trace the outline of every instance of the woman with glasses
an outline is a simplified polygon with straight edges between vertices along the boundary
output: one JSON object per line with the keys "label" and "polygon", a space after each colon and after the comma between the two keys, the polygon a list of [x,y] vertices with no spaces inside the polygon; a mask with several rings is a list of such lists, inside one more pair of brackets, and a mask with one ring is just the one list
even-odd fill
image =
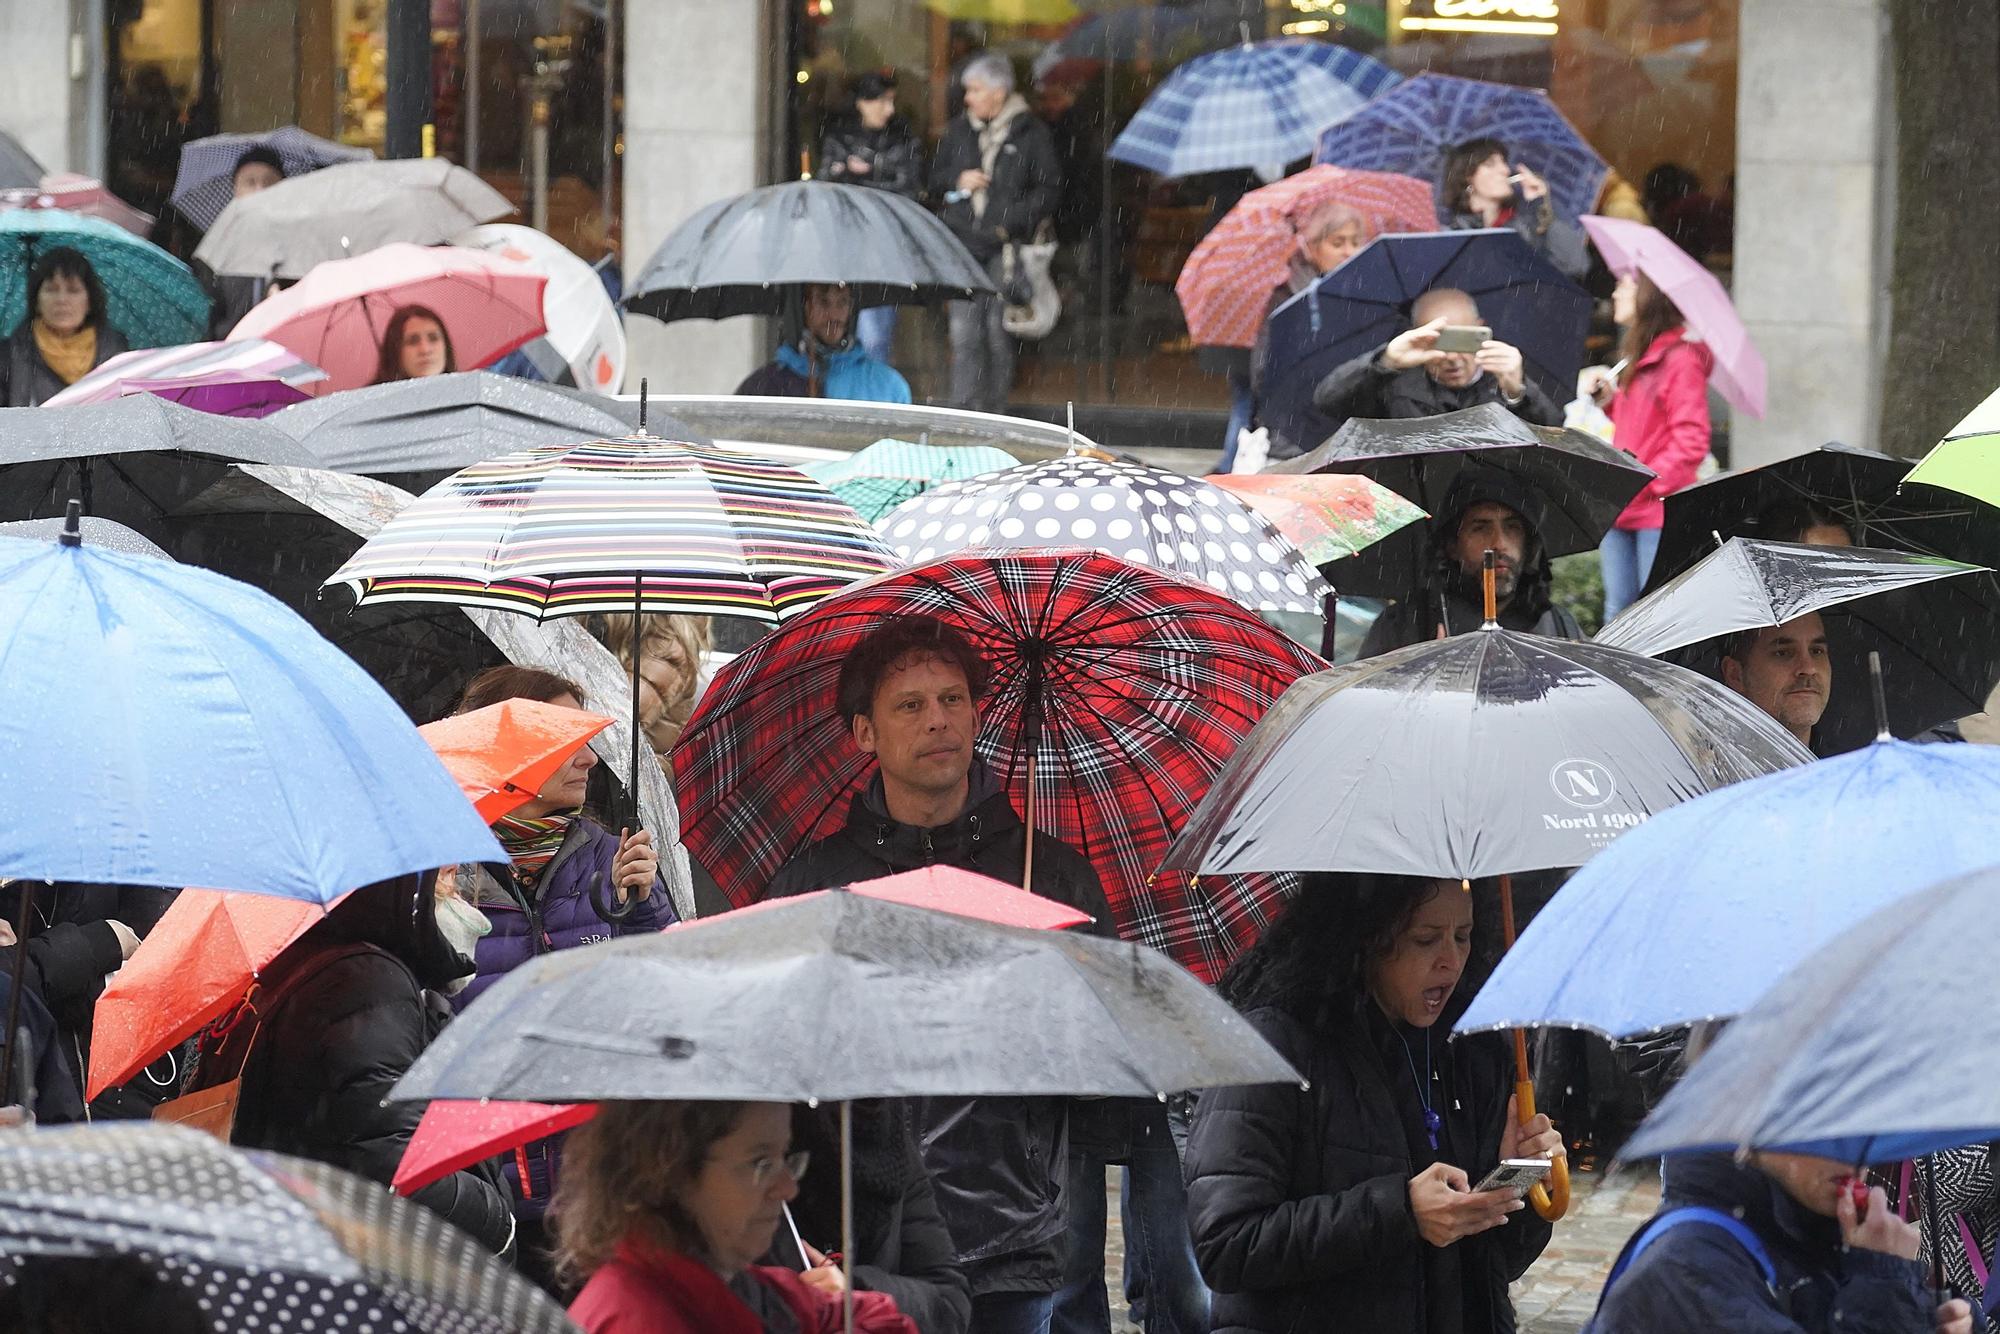
{"label": "woman with glasses", "polygon": [[[570,1135],[552,1212],[563,1277],[583,1285],[568,1314],[588,1334],[830,1334],[842,1328],[844,1292],[811,1285],[790,1269],[758,1264],[785,1225],[785,1210],[807,1168],[809,1155],[791,1149],[792,1108],[776,1102],[604,1102],[594,1118]],[[855,1328],[868,1334],[918,1334],[917,1328],[883,1292],[854,1292]]]}

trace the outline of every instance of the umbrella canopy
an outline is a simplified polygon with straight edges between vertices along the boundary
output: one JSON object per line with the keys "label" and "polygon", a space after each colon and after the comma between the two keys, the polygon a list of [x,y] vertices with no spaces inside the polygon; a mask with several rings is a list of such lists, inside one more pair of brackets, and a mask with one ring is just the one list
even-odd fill
{"label": "umbrella canopy", "polygon": [[1890,732],[1908,738],[1948,720],[1979,712],[2000,677],[2000,599],[1990,578],[1958,578],[1987,572],[1981,567],[1889,550],[1801,545],[1736,538],[1663,587],[1629,607],[1596,635],[1596,642],[1675,661],[1719,679],[1722,636],[1756,628],[1779,626],[1813,612],[1823,614],[1834,691],[1813,736],[1821,753],[1840,753],[1866,744],[1878,730],[1868,689],[1870,654],[1879,655],[1887,679]]}
{"label": "umbrella canopy", "polygon": [[46,173],[42,164],[28,152],[13,134],[0,130],[0,188],[35,187]]}
{"label": "umbrella canopy", "polygon": [[418,731],[437,753],[483,820],[490,824],[524,804],[593,737],[610,725],[612,719],[580,710],[527,699],[512,699],[422,726]]}
{"label": "umbrella canopy", "polygon": [[75,544],[10,540],[0,544],[0,781],[9,791],[51,794],[45,817],[0,828],[0,877],[175,887],[205,883],[324,904],[359,885],[461,861],[505,860],[498,844],[408,719],[361,669],[268,595],[207,570]]}
{"label": "umbrella canopy", "polygon": [[1374,58],[1346,47],[1304,39],[1284,39],[1252,43],[1247,41],[1196,57],[1180,65],[1150,96],[1107,151],[1109,156],[1170,177],[1247,167],[1265,169],[1269,177],[1282,173],[1285,164],[1310,154],[1321,131],[1355,113],[1370,99],[1401,82],[1401,76]]}
{"label": "umbrella canopy", "polygon": [[1966,1075],[2000,1053],[2000,1013],[1993,1005],[1983,942],[1989,938],[2000,873],[1990,868],[1914,894],[1865,918],[1801,960],[1728,1027],[1662,1102],[1622,1152],[1627,1157],[1702,1150],[1758,1149],[1808,1154],[1854,1164],[1895,1162],[2000,1137],[2000,1083]]}
{"label": "umbrella canopy", "polygon": [[5,1137],[0,1146],[0,1277],[10,1286],[35,1284],[50,1261],[99,1258],[136,1261],[154,1270],[166,1293],[182,1292],[189,1313],[219,1334],[298,1334],[309,1331],[385,1334],[414,1328],[468,1334],[557,1334],[574,1329],[554,1302],[463,1233],[371,1182],[324,1164],[272,1153],[235,1150],[207,1134],[181,1127],[124,1122],[57,1128]]}
{"label": "umbrella canopy", "polygon": [[685,1098],[797,1101],[909,1096],[1062,1095],[1154,1096],[1179,1089],[1297,1080],[1297,1074],[1234,1010],[1181,968],[1147,947],[1071,933],[1002,927],[857,894],[827,893],[691,927],[541,956],[506,975],[461,1014],[396,1084],[395,1098],[494,1098],[529,1101]]}
{"label": "umbrella canopy", "polygon": [[353,147],[316,136],[295,126],[284,126],[268,132],[219,134],[186,142],[181,149],[178,171],[169,203],[200,230],[212,229],[225,208],[232,202],[235,171],[245,151],[261,147],[277,154],[287,180],[337,163],[372,160],[373,154],[366,148]]}
{"label": "umbrella canopy", "polygon": [[0,209],[56,209],[97,218],[115,225],[139,237],[147,237],[154,223],[154,217],[134,207],[107,189],[101,180],[81,175],[67,173],[44,177],[37,186],[0,190]]}
{"label": "umbrella canopy", "polygon": [[1411,526],[1427,516],[1424,511],[1366,476],[1341,474],[1295,475],[1266,473],[1214,475],[1205,480],[1234,494],[1267,519],[1312,562],[1322,567],[1397,535],[1407,533],[1412,541],[1421,543],[1423,532]]}
{"label": "umbrella canopy", "polygon": [[615,395],[624,383],[627,345],[622,320],[597,270],[545,233],[518,224],[484,224],[453,237],[453,245],[499,255],[547,278],[542,310],[547,333],[521,349],[546,380],[581,388],[599,395]]}
{"label": "umbrella canopy", "polygon": [[191,342],[201,336],[209,316],[210,301],[188,266],[148,241],[102,219],[55,209],[25,209],[0,212],[0,328],[12,330],[26,318],[27,276],[35,261],[52,248],[69,247],[84,255],[100,279],[106,298],[105,321],[123,333],[132,347],[143,348]]}
{"label": "umbrella canopy", "polygon": [[1491,624],[1479,631],[1419,645],[1303,678],[1278,701],[1218,778],[1166,859],[1166,869],[1206,875],[1280,871],[1356,871],[1471,879],[1582,865],[1618,836],[1687,798],[1812,759],[1810,753],[1749,702],[1692,672],[1614,649],[1508,631]]}
{"label": "umbrella canopy", "polygon": [[[1289,682],[1323,664],[1243,607],[1206,586],[1093,551],[968,552],[876,580],[826,600],[721,669],[672,752],[675,786],[685,809],[690,850],[741,903],[750,901],[793,854],[844,825],[852,798],[874,777],[873,761],[855,748],[834,704],[841,663],[857,644],[892,616],[919,614],[942,618],[968,637],[994,669],[976,748],[1021,811],[1028,808],[1032,781],[1038,827],[1091,860],[1122,935],[1161,949],[1208,980],[1275,915],[1284,888],[1266,881],[1223,882],[1196,890],[1177,880],[1153,879],[1161,855],[1238,741]],[[1029,706],[1037,700],[1041,717],[1030,764]]]}
{"label": "umbrella canopy", "polygon": [[421,305],[439,317],[458,362],[475,366],[504,355],[545,331],[540,305],[547,278],[513,261],[474,251],[393,243],[351,259],[320,263],[299,283],[260,302],[231,330],[230,341],[266,337],[327,370],[329,388],[351,389],[374,383],[382,341],[397,310]]}
{"label": "umbrella canopy", "polygon": [[1013,468],[1018,460],[1003,450],[989,446],[935,446],[885,438],[837,460],[803,465],[802,471],[825,485],[869,521],[878,524],[898,506],[940,484]]}
{"label": "umbrella canopy", "polygon": [[[1406,419],[1354,419],[1313,452],[1275,466],[1279,474],[1353,473],[1367,476],[1431,513],[1437,512],[1461,474],[1482,469],[1503,473],[1537,510],[1523,515],[1533,526],[1545,553],[1553,557],[1595,548],[1625,506],[1654,475],[1630,456],[1577,429],[1532,427],[1498,404],[1484,404],[1437,416]],[[1365,550],[1332,573],[1344,593],[1399,596],[1422,582],[1422,556],[1413,564],[1409,547],[1387,544]]]}
{"label": "umbrella canopy", "polygon": [[1201,346],[1251,348],[1264,319],[1273,290],[1286,279],[1290,257],[1298,251],[1299,229],[1314,211],[1333,203],[1357,212],[1374,232],[1431,232],[1436,225],[1430,184],[1409,177],[1319,165],[1248,193],[1195,245],[1174,284],[1192,341]]}
{"label": "umbrella canopy", "polygon": [[279,379],[241,371],[219,370],[201,375],[138,379],[125,382],[130,392],[147,393],[199,410],[225,416],[260,419],[283,408],[309,399],[309,394]]}
{"label": "umbrella canopy", "polygon": [[[1902,480],[1905,487],[1921,486],[1928,490],[1915,493],[1927,499],[1940,493],[1970,498],[1985,506],[2000,505],[2000,441],[2000,390],[1995,391],[1955,426]],[[1990,532],[1991,521],[1981,525]]]}
{"label": "umbrella canopy", "polygon": [[1715,357],[1710,377],[1717,390],[1737,409],[1760,419],[1764,414],[1766,395],[1766,365],[1734,308],[1727,290],[1709,269],[1652,226],[1624,219],[1586,214],[1580,221],[1614,275],[1643,274],[1676,305],[1691,332],[1699,336]]}
{"label": "umbrella canopy", "polygon": [[1530,923],[1460,1022],[1461,1032],[1525,1024],[1579,1027],[1617,1037],[1742,1012],[1785,971],[1864,917],[1943,879],[2000,863],[1990,836],[1992,812],[2000,801],[2000,751],[1976,745],[1922,745],[1892,741],[1747,782],[1658,815],[1587,863]]}
{"label": "umbrella canopy", "polygon": [[[119,523],[84,515],[80,521],[80,533],[85,544],[99,549],[116,551],[164,560],[173,559],[168,553],[138,533]],[[48,518],[0,523],[0,538],[14,538],[57,542],[67,527],[67,519]]]}
{"label": "umbrella canopy", "polygon": [[850,288],[856,307],[929,303],[993,292],[992,280],[946,226],[920,204],[889,191],[820,181],[800,181],[764,187],[703,208],[677,227],[654,253],[631,286],[624,304],[629,310],[665,321],[783,313],[801,284],[837,284]]}
{"label": "umbrella canopy", "polygon": [[216,273],[266,278],[302,278],[319,263],[344,259],[393,243],[441,244],[470,227],[511,214],[514,207],[476,175],[439,157],[398,160],[346,162],[291,178],[226,206],[195,251],[195,258]]}
{"label": "umbrella canopy", "polygon": [[[325,372],[276,343],[258,338],[233,341],[212,341],[133,351],[114,356],[49,399],[41,406],[52,407],[104,402],[137,393],[160,392],[153,385],[180,383],[212,383],[222,386],[270,381],[296,389],[326,379]],[[202,410],[213,410],[186,396],[162,395]]]}
{"label": "umbrella canopy", "polygon": [[1200,480],[1164,469],[1077,456],[1030,464],[941,486],[909,502],[882,521],[883,537],[906,563],[919,564],[969,548],[1007,549],[1070,546],[1101,550],[1137,565],[1154,567],[1205,584],[1251,608],[1318,614],[1329,589],[1312,564],[1265,519],[1232,495]]}
{"label": "umbrella canopy", "polygon": [[1520,348],[1528,375],[1558,403],[1572,398],[1591,309],[1589,295],[1550,266],[1510,229],[1383,236],[1271,314],[1264,415],[1286,438],[1308,446],[1324,440],[1339,424],[1320,414],[1310,401],[1316,384],[1328,373],[1354,358],[1371,352],[1411,326],[1410,311],[1417,298],[1433,288],[1458,288],[1472,297],[1495,338]]}
{"label": "umbrella canopy", "polygon": [[1322,135],[1315,161],[1362,169],[1394,172],[1439,182],[1446,152],[1455,145],[1484,136],[1506,144],[1510,161],[1529,168],[1546,181],[1558,212],[1572,219],[1592,211],[1610,169],[1542,91],[1436,74],[1422,74],[1392,89]]}

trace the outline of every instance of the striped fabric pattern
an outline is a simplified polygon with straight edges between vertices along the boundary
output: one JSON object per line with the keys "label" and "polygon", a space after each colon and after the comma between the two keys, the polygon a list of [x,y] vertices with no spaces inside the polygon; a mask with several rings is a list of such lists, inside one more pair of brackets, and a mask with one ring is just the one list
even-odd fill
{"label": "striped fabric pattern", "polygon": [[275,380],[296,388],[325,379],[327,373],[278,344],[263,338],[238,341],[210,341],[131,351],[112,358],[47,400],[44,406],[72,405],[102,402],[144,390],[131,382],[255,377]]}
{"label": "striped fabric pattern", "polygon": [[777,623],[848,583],[884,572],[896,563],[872,528],[832,493],[793,468],[748,454],[639,436],[532,448],[476,464],[447,478],[403,510],[325,583],[353,585],[361,602],[442,601],[548,617],[634,610],[636,588],[645,612],[737,615]]}

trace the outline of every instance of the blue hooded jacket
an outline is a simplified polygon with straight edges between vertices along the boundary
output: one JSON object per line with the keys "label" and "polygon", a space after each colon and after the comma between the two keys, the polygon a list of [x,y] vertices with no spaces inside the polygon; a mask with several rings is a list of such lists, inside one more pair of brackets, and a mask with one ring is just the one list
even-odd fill
{"label": "blue hooded jacket", "polygon": [[[890,366],[872,357],[857,343],[823,357],[821,397],[905,404],[913,402],[907,380]],[[801,377],[809,377],[809,366],[806,358],[795,344],[778,348],[774,361]]]}

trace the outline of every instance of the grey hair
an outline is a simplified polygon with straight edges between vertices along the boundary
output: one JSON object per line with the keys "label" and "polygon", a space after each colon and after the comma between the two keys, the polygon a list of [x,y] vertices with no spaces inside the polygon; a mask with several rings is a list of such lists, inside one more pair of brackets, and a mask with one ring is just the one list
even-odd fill
{"label": "grey hair", "polygon": [[961,86],[977,83],[1000,88],[1010,93],[1016,89],[1015,73],[1011,61],[1004,56],[993,52],[982,52],[969,60],[964,67],[960,77]]}

